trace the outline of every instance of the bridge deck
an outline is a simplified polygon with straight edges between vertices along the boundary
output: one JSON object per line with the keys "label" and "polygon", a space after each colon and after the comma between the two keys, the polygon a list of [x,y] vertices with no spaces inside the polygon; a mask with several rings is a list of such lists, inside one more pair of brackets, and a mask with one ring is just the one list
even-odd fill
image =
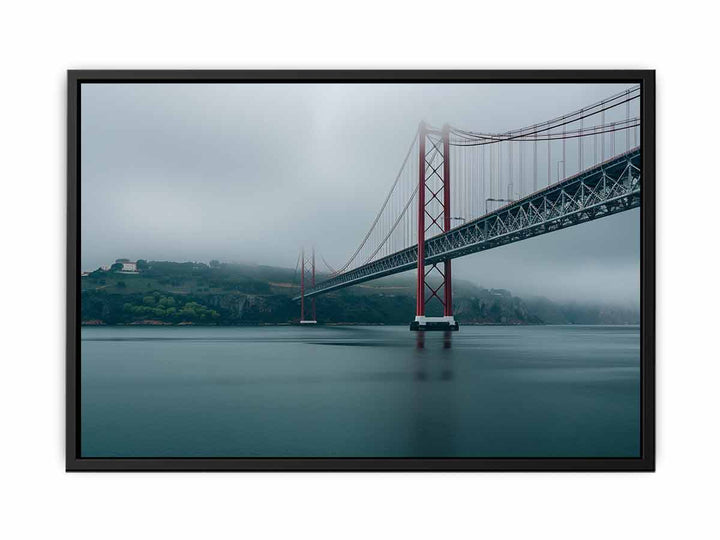
{"label": "bridge deck", "polygon": [[[641,151],[637,148],[507,205],[482,217],[425,240],[425,264],[431,264],[508,244],[631,209],[640,206],[641,168]],[[311,297],[367,281],[413,269],[417,264],[417,244],[401,251],[332,277],[306,290],[305,297]]]}

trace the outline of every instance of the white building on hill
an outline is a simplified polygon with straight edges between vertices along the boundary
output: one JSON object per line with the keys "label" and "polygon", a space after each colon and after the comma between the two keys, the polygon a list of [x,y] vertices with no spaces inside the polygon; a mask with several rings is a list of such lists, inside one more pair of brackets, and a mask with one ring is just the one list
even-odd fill
{"label": "white building on hill", "polygon": [[119,259],[115,262],[122,264],[122,269],[119,270],[119,272],[124,273],[138,273],[137,266],[137,261],[131,261],[127,259]]}

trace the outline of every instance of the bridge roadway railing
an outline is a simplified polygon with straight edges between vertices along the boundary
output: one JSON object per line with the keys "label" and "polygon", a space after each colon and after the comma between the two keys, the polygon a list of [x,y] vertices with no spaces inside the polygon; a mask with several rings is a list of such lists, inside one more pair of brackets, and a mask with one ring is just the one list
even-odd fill
{"label": "bridge roadway railing", "polygon": [[[466,223],[425,241],[425,264],[431,264],[519,241],[631,209],[640,206],[641,176],[641,152],[636,148],[594,167],[504,206],[482,217]],[[306,290],[305,296],[310,297],[371,280],[416,268],[417,258],[417,244],[390,255],[325,280]]]}

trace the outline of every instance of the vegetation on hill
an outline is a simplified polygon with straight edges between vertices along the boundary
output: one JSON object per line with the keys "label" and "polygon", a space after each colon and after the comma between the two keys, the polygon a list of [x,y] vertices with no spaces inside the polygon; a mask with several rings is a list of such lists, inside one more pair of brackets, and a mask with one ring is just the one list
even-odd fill
{"label": "vegetation on hill", "polygon": [[[97,270],[81,278],[81,311],[83,324],[206,324],[229,325],[284,324],[299,321],[299,304],[291,299],[298,294],[298,276],[294,270],[260,265],[225,264],[213,260],[209,264],[189,262],[138,261],[139,274],[122,273],[115,269],[107,271]],[[505,290],[480,288],[464,281],[455,281],[455,316],[462,324],[638,324],[639,314],[631,311],[579,305],[561,305],[545,299],[522,300]],[[317,317],[320,322],[354,324],[408,324],[415,310],[415,276],[397,275],[358,285],[321,296],[317,300]],[[441,315],[439,302],[428,303],[428,315]]]}

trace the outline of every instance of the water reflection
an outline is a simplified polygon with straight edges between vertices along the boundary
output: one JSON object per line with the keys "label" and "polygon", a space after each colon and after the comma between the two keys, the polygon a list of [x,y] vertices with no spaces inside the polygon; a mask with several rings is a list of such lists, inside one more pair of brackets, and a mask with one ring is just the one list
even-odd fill
{"label": "water reflection", "polygon": [[411,454],[433,457],[455,455],[457,443],[456,438],[456,423],[457,407],[453,365],[452,332],[417,332],[414,355],[415,380],[424,383],[415,385],[412,400],[412,414],[408,418],[413,427],[409,441]]}
{"label": "water reflection", "polygon": [[447,330],[445,331],[444,332],[444,336],[443,345],[445,349],[449,349],[452,348],[452,341],[451,343],[452,335],[452,331]]}
{"label": "water reflection", "polygon": [[268,327],[82,328],[82,451],[85,456],[170,457],[255,456],[414,457],[473,456],[633,456],[639,453],[639,327],[465,327],[459,332],[410,332],[404,327]]}
{"label": "water reflection", "polygon": [[414,360],[415,366],[414,365],[415,380],[423,381],[427,379],[427,359],[424,354],[425,344],[425,332],[418,331],[415,332],[416,338],[416,343]]}
{"label": "water reflection", "polygon": [[[434,352],[435,347],[429,346],[426,351],[426,340],[432,345],[435,341],[430,336],[426,337],[426,332],[418,331],[416,334],[415,357],[415,379],[424,381],[432,378],[432,373],[428,371],[428,361],[430,364],[431,368],[439,369],[439,373],[436,378],[438,380],[448,381],[454,379],[453,362],[453,358],[451,354],[442,354],[439,356]],[[443,353],[448,353],[452,347],[452,331],[444,331],[442,337],[442,347]],[[426,356],[430,355],[431,360]]]}

